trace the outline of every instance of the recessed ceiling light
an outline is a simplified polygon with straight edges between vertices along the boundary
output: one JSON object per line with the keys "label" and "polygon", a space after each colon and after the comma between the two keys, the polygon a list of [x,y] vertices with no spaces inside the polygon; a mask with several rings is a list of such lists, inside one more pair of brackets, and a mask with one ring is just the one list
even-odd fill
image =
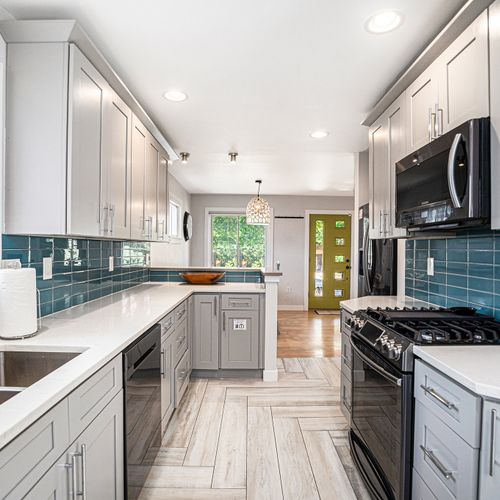
{"label": "recessed ceiling light", "polygon": [[178,90],[169,90],[163,93],[164,98],[170,101],[175,102],[182,102],[188,99],[188,97],[186,93],[182,91]]}
{"label": "recessed ceiling light", "polygon": [[402,24],[403,20],[403,15],[396,11],[390,10],[386,10],[377,13],[371,16],[366,23],[365,26],[368,32],[376,34],[386,33],[396,29]]}
{"label": "recessed ceiling light", "polygon": [[190,156],[190,153],[186,152],[181,152],[180,155],[181,161],[184,165],[185,164],[187,163]]}
{"label": "recessed ceiling light", "polygon": [[231,163],[235,163],[237,159],[238,155],[238,153],[236,152],[230,152],[229,154],[228,152],[229,159]]}
{"label": "recessed ceiling light", "polygon": [[315,139],[321,139],[327,137],[329,134],[329,132],[325,130],[318,130],[311,133],[310,136]]}

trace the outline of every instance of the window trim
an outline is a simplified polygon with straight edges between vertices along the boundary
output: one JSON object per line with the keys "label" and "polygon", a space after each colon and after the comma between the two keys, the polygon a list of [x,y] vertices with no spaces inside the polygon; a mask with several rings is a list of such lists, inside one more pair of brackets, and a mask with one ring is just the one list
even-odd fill
{"label": "window trim", "polygon": [[[205,222],[204,245],[204,258],[206,267],[212,268],[211,255],[212,257],[212,244],[211,237],[212,229],[211,225],[212,215],[246,215],[246,208],[216,207],[205,207]],[[272,269],[273,265],[273,246],[274,241],[273,222],[274,218],[273,214],[273,210],[271,207],[271,223],[266,228],[266,235],[265,269]],[[243,269],[250,269],[248,268],[240,268]]]}
{"label": "window trim", "polygon": [[[170,239],[175,240],[182,240],[182,206],[180,202],[175,199],[170,198],[168,204],[168,235]],[[171,213],[171,205],[175,205],[178,209],[177,225],[179,233],[175,235],[172,234]]]}

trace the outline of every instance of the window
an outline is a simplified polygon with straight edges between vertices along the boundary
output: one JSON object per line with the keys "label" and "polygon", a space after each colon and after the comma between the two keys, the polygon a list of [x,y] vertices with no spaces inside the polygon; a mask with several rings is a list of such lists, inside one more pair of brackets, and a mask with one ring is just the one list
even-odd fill
{"label": "window", "polygon": [[176,237],[180,237],[180,206],[171,200],[169,203],[169,218],[170,236]]}
{"label": "window", "polygon": [[211,266],[220,267],[236,267],[257,268],[264,267],[266,262],[266,230],[265,226],[247,225],[245,216],[240,214],[210,214]]}

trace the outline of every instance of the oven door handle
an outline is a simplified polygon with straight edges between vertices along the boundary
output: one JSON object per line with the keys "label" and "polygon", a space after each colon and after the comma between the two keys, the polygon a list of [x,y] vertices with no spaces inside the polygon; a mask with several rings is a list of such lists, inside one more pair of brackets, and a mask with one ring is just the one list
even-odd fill
{"label": "oven door handle", "polygon": [[400,387],[402,383],[402,379],[397,377],[386,371],[386,370],[379,366],[374,362],[359,349],[354,343],[351,336],[350,342],[353,349],[360,358],[368,365],[374,370],[394,384]]}
{"label": "oven door handle", "polygon": [[457,133],[454,138],[449,153],[448,159],[447,170],[448,186],[454,208],[462,208],[463,202],[459,199],[458,194],[456,189],[455,178],[455,172],[456,158],[458,147],[462,138],[462,134]]}

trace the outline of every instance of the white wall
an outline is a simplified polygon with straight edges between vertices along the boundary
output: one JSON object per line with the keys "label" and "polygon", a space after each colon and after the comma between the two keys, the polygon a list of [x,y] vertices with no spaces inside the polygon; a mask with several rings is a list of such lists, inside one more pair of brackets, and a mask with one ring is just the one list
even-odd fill
{"label": "white wall", "polygon": [[[181,238],[171,239],[167,242],[163,243],[151,243],[151,265],[156,266],[186,266],[190,264],[190,242],[186,242],[182,236]],[[191,196],[173,176],[169,173],[168,182],[169,198],[176,203],[180,205],[181,209],[181,224],[184,211],[190,212],[191,206]]]}
{"label": "white wall", "polygon": [[[279,284],[279,294],[278,301],[281,308],[302,309],[304,305],[304,297],[305,285],[304,281],[305,237],[305,210],[353,210],[353,199],[350,195],[345,197],[279,196],[264,196],[269,202],[274,211],[274,233],[273,237],[274,261],[280,260],[283,276]],[[247,195],[214,195],[192,194],[191,199],[191,212],[193,216],[193,237],[191,247],[191,266],[205,266],[205,209],[210,207],[225,208],[245,208],[251,196]],[[279,216],[291,216],[302,217],[297,219],[280,219]]]}
{"label": "white wall", "polygon": [[359,184],[358,189],[358,202],[356,208],[357,209],[362,206],[369,202],[369,155],[368,150],[360,152],[358,156],[358,166],[359,170],[358,175],[358,180]]}

